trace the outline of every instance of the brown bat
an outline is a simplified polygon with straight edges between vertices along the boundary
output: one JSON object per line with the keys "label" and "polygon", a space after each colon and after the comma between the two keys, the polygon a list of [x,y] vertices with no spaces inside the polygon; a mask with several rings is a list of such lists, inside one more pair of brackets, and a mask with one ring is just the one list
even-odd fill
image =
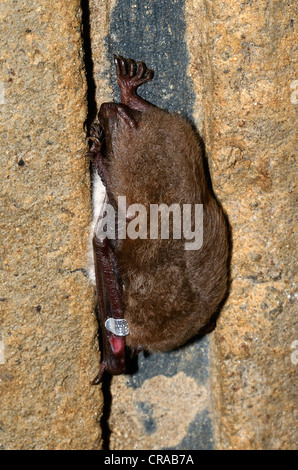
{"label": "brown bat", "polygon": [[[227,293],[229,248],[226,219],[207,182],[200,143],[191,125],[178,114],[171,114],[151,104],[137,94],[137,87],[153,78],[153,72],[140,62],[114,55],[115,65],[122,104],[102,103],[98,116],[99,124],[93,124],[91,132],[92,146],[89,154],[97,171],[94,184],[94,222],[92,226],[95,273],[102,335],[103,357],[99,373],[93,383],[99,383],[105,370],[112,374],[119,374],[125,371],[125,345],[134,352],[145,350],[150,352],[171,350],[183,344],[199,332],[207,325]],[[100,182],[98,175],[106,188],[105,208],[99,209],[97,186]],[[168,231],[162,237],[162,216],[164,208],[168,209]],[[110,236],[108,224],[98,230],[99,222],[110,220],[114,236]],[[107,218],[107,213],[115,214],[115,220]],[[123,211],[119,209],[120,200],[125,202]],[[158,214],[153,225],[151,219]]]}

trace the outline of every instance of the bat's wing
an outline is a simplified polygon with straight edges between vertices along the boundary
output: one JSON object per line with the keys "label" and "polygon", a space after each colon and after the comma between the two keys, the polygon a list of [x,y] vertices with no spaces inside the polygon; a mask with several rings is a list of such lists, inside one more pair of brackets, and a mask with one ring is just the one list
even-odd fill
{"label": "bat's wing", "polygon": [[124,310],[122,298],[122,284],[117,265],[114,249],[109,238],[100,239],[95,235],[93,239],[93,243],[95,266],[96,283],[102,338],[102,361],[99,372],[93,382],[95,384],[100,383],[105,370],[111,374],[118,375],[124,372],[125,368],[125,336],[129,333],[127,324],[124,318]]}

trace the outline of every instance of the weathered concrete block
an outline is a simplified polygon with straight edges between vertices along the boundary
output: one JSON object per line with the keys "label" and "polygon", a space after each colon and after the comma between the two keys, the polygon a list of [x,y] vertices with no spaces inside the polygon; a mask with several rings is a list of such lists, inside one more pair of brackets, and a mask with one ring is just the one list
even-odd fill
{"label": "weathered concrete block", "polygon": [[0,445],[6,449],[86,449],[99,447],[100,428],[98,422],[101,400],[98,389],[90,387],[90,382],[97,369],[96,324],[92,311],[94,304],[94,292],[84,274],[86,247],[90,214],[89,170],[84,155],[86,148],[84,125],[86,117],[86,95],[81,33],[80,1],[35,1],[28,3],[21,1],[5,1],[1,3],[1,81],[4,91],[4,99],[0,102],[1,124],[1,231],[2,235],[0,340],[4,349],[0,366],[1,407],[0,414]]}
{"label": "weathered concrete block", "polygon": [[294,317],[295,240],[294,236],[295,186],[294,161],[295,131],[293,124],[297,115],[291,85],[295,79],[294,54],[294,2],[288,2],[286,6],[278,2],[250,2],[188,1],[190,52],[190,69],[197,91],[197,105],[200,128],[205,141],[215,191],[228,214],[232,230],[233,248],[231,268],[231,292],[212,338],[212,362],[211,373],[213,381],[215,440],[218,447],[237,449],[290,449],[298,445],[294,414],[297,398],[295,382],[297,367],[291,361],[291,343],[298,337]]}

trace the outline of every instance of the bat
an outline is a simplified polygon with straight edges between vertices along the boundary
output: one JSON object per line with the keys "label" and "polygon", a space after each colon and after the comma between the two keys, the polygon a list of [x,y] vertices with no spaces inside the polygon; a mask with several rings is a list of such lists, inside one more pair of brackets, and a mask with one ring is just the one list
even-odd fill
{"label": "bat", "polygon": [[125,350],[137,353],[143,350],[150,352],[171,350],[180,346],[199,333],[209,324],[227,293],[229,252],[228,229],[226,217],[214,195],[206,175],[200,140],[193,128],[181,115],[167,112],[152,104],[138,95],[137,89],[141,85],[153,79],[153,72],[144,63],[114,55],[117,80],[121,95],[121,103],[103,103],[98,114],[98,122],[92,125],[90,134],[91,144],[89,155],[95,169],[93,188],[93,220],[91,228],[92,243],[90,276],[96,284],[102,339],[102,360],[99,372],[93,383],[100,383],[105,371],[115,375],[125,372]]}

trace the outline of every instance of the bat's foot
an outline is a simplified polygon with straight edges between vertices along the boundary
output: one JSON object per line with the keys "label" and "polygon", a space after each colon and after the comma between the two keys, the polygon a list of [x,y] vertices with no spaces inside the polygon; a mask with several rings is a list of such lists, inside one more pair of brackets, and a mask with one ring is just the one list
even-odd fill
{"label": "bat's foot", "polygon": [[90,159],[94,158],[96,154],[100,152],[104,135],[104,133],[102,127],[97,123],[93,123],[91,126],[90,130],[90,134],[89,138],[92,142],[88,155]]}
{"label": "bat's foot", "polygon": [[114,55],[114,61],[116,69],[118,84],[122,95],[124,94],[127,98],[134,93],[139,86],[153,79],[153,71],[147,67],[144,62],[137,62],[132,59],[126,59],[120,56]]}
{"label": "bat's foot", "polygon": [[109,183],[109,177],[107,163],[105,158],[101,150],[104,137],[104,132],[102,128],[98,123],[94,123],[91,127],[90,131],[90,135],[89,139],[92,141],[92,144],[89,151],[86,155],[95,167],[103,183],[106,188]]}
{"label": "bat's foot", "polygon": [[103,375],[105,371],[107,366],[105,362],[102,362],[100,366],[99,372],[98,373],[91,383],[93,385],[99,385],[101,383],[103,376]]}

